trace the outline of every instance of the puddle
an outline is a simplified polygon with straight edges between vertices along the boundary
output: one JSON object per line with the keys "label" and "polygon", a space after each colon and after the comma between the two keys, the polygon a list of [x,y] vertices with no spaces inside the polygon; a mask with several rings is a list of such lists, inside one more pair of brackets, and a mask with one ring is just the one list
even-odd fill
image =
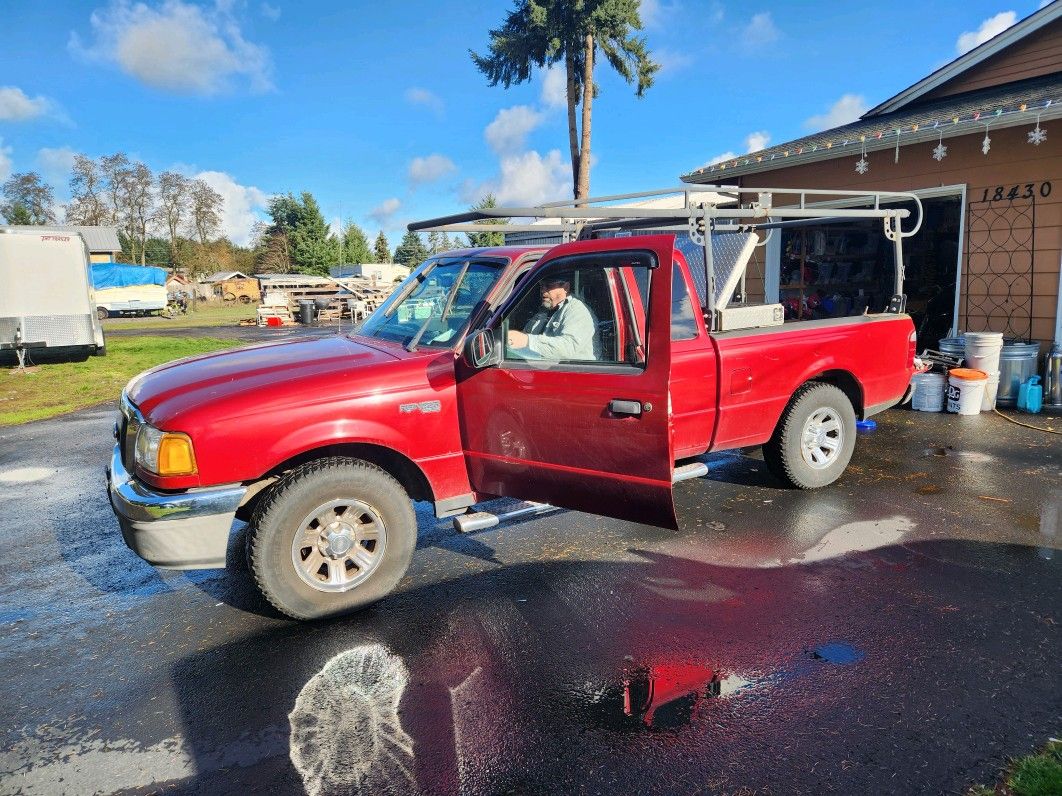
{"label": "puddle", "polygon": [[814,545],[801,554],[767,563],[760,566],[773,567],[795,564],[807,564],[841,557],[854,553],[866,552],[895,544],[905,537],[915,526],[914,521],[902,516],[894,516],[880,520],[852,522],[838,527],[830,531]]}
{"label": "puddle", "polygon": [[849,644],[841,642],[832,642],[818,646],[812,653],[814,658],[834,664],[843,665],[859,662],[865,657],[865,653]]}
{"label": "puddle", "polygon": [[27,484],[43,480],[55,474],[58,470],[48,468],[32,467],[30,468],[21,468],[0,472],[0,483],[12,485],[17,484]]}
{"label": "puddle", "polygon": [[945,447],[929,448],[923,450],[922,457],[953,457],[974,463],[987,463],[995,461],[995,457],[985,453],[970,451],[963,451],[957,450],[950,446]]}

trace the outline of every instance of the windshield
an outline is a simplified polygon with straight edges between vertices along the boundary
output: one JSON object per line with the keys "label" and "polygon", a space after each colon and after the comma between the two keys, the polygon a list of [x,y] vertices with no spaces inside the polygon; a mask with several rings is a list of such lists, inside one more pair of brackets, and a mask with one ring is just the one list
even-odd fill
{"label": "windshield", "polygon": [[401,285],[394,295],[365,320],[358,333],[365,336],[399,343],[411,349],[418,347],[446,348],[452,346],[464,331],[474,308],[485,296],[502,272],[503,262],[465,258],[428,260]]}

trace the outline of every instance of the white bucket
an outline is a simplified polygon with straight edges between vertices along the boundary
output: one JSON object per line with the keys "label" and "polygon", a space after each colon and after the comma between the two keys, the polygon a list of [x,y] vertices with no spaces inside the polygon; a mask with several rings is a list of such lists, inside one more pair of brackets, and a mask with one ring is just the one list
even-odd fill
{"label": "white bucket", "polygon": [[949,371],[947,411],[963,415],[975,415],[980,413],[988,377],[986,373],[972,369],[961,368]]}
{"label": "white bucket", "polygon": [[998,371],[994,373],[989,373],[985,388],[981,406],[981,411],[992,411],[995,407],[1000,375]]}
{"label": "white bucket", "polygon": [[989,374],[998,372],[1001,352],[1003,347],[1003,333],[981,332],[966,332],[965,337],[965,367],[983,371]]}
{"label": "white bucket", "polygon": [[912,401],[912,408],[917,411],[934,412],[940,412],[944,410],[946,378],[943,373],[926,372],[928,373],[916,373],[912,379],[913,390]]}

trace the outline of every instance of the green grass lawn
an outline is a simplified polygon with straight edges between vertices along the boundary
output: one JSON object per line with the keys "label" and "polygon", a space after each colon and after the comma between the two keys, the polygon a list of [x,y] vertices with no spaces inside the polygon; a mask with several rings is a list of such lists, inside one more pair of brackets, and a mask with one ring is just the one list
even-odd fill
{"label": "green grass lawn", "polygon": [[107,357],[90,357],[83,362],[50,363],[33,367],[22,373],[13,366],[0,366],[0,426],[12,425],[51,417],[118,398],[122,389],[131,377],[149,368],[181,357],[234,347],[234,341],[206,337],[198,338],[132,336],[113,338],[107,341]]}
{"label": "green grass lawn", "polygon": [[104,330],[131,329],[141,330],[189,328],[236,325],[240,320],[256,318],[257,304],[224,304],[200,302],[197,310],[193,312],[190,306],[186,314],[169,319],[157,316],[108,318],[102,322]]}
{"label": "green grass lawn", "polygon": [[1013,761],[1006,774],[1002,783],[995,787],[978,786],[968,791],[968,796],[996,796],[1000,793],[1004,796],[1059,796],[1062,792],[1062,741],[1051,740],[1042,751]]}

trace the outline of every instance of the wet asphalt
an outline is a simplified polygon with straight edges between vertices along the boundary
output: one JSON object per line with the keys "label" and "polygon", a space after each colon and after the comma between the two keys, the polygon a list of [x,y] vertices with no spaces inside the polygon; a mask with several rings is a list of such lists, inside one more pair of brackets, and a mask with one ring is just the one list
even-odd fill
{"label": "wet asphalt", "polygon": [[784,489],[768,477],[757,452],[709,455],[710,475],[675,487],[682,529],[674,532],[565,511],[463,537],[418,506],[420,545],[401,591],[358,616],[304,625],[279,617],[257,594],[234,535],[229,571],[157,572],[125,548],[108,505],[103,476],[115,406],[104,406],[0,431],[0,708],[0,793],[216,793],[959,794],[972,782],[992,782],[1010,757],[1028,753],[1062,732],[1062,540],[1062,440],[988,415],[968,418],[894,410],[879,416],[877,431],[861,436],[850,471],[835,486],[809,493]]}

